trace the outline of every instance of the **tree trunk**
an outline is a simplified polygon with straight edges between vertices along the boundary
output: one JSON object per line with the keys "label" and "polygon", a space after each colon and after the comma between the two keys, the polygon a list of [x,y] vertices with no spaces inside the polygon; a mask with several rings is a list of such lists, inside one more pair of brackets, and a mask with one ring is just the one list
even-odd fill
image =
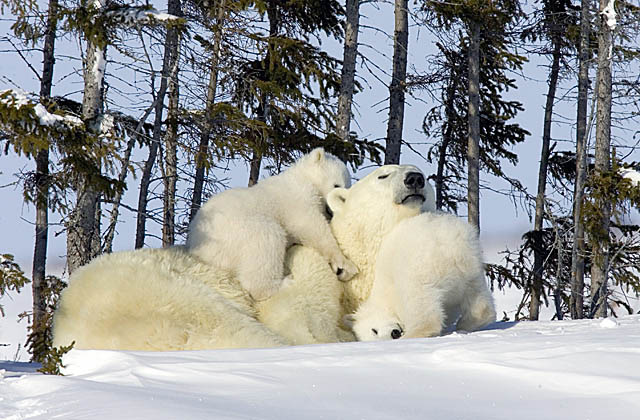
{"label": "tree trunk", "polygon": [[[118,191],[115,196],[112,204],[112,208],[110,216],[110,221],[105,233],[103,252],[110,253],[113,251],[113,242],[115,235],[117,222],[119,217],[119,209],[124,191]],[[139,132],[148,115],[148,112],[142,119],[135,132],[129,134],[129,140],[122,161],[122,167],[118,179],[122,184],[125,180],[128,172],[130,160],[133,148]]]}
{"label": "tree trunk", "polygon": [[[35,177],[36,191],[36,223],[34,252],[32,270],[32,285],[33,307],[32,332],[38,330],[46,323],[46,304],[43,292],[46,285],[46,264],[48,233],[48,205],[49,183],[49,151],[48,146],[39,151],[36,156],[36,173]],[[56,35],[57,19],[56,15],[58,6],[58,0],[49,0],[45,42],[43,48],[43,68],[40,87],[40,101],[46,106],[49,102],[51,95],[53,72],[55,61],[54,52]],[[33,361],[42,361],[45,355],[35,353],[36,345],[33,356]]]}
{"label": "tree trunk", "polygon": [[447,154],[447,150],[452,139],[452,134],[454,126],[453,117],[454,119],[454,107],[456,80],[454,80],[456,74],[452,71],[447,85],[445,110],[446,116],[446,125],[439,148],[438,160],[435,180],[436,204],[436,209],[442,210],[444,205],[444,198],[443,194],[444,188],[444,174]]}
{"label": "tree trunk", "polygon": [[587,114],[589,79],[589,41],[590,31],[589,0],[582,0],[581,11],[578,87],[577,122],[576,139],[576,178],[573,207],[574,231],[574,237],[572,251],[570,311],[572,319],[583,319],[584,268],[584,252],[585,248],[584,225],[582,219],[582,204],[587,171]]}
{"label": "tree trunk", "polygon": [[336,129],[338,137],[343,141],[348,141],[349,137],[355,81],[355,71],[358,43],[359,21],[359,14],[360,0],[346,0],[346,12],[345,35],[342,73],[341,76],[341,83],[338,101],[337,127]]}
{"label": "tree trunk", "polygon": [[165,138],[165,176],[164,181],[163,214],[162,243],[163,247],[168,247],[175,244],[175,210],[176,194],[177,172],[177,148],[178,126],[179,86],[176,72],[169,81],[168,93],[169,99],[167,114],[167,126]]}
{"label": "tree trunk", "polygon": [[385,164],[398,164],[400,159],[402,139],[405,97],[406,75],[408,43],[408,0],[395,0],[395,6],[394,13],[395,17],[394,48],[392,79],[389,88],[390,95],[389,118],[388,122],[385,155]]}
{"label": "tree trunk", "polygon": [[[167,90],[169,79],[177,72],[178,62],[178,29],[170,27],[167,31],[165,42],[165,47],[162,70],[162,76],[155,104],[155,114],[153,130],[148,159],[146,161],[141,178],[137,214],[135,245],[136,249],[143,248],[146,234],[146,223],[147,213],[148,193],[152,172],[156,161],[159,145],[161,141],[163,120],[164,102]],[[168,13],[177,16],[181,16],[180,4],[180,0],[168,0]]]}
{"label": "tree trunk", "polygon": [[[76,205],[71,213],[67,226],[67,267],[70,275],[77,268],[87,263],[100,252],[99,246],[95,248],[100,239],[99,225],[96,225],[96,215],[98,211],[99,194],[88,180],[88,176],[80,174],[75,186],[76,194]],[[89,130],[99,131],[99,120],[102,114],[103,104],[103,83],[106,60],[106,49],[88,41],[84,74],[84,85],[82,109],[82,118]],[[95,166],[92,170],[101,171],[100,162],[94,162]]]}
{"label": "tree trunk", "polygon": [[248,186],[250,187],[254,185],[258,182],[260,173],[261,166],[262,156],[260,152],[256,150],[254,150],[252,158],[250,162],[250,170],[249,175]]}
{"label": "tree trunk", "polygon": [[[280,23],[280,14],[276,2],[268,2],[267,14],[269,22],[269,43],[265,59],[265,73],[264,77],[267,81],[271,80],[271,68],[275,67],[275,63],[272,63],[273,56],[270,51],[275,48],[271,40],[279,34]],[[264,136],[260,139],[261,145],[254,150],[252,158],[250,162],[250,170],[248,184],[249,188],[258,182],[259,178],[264,149],[268,148],[269,138]],[[270,94],[263,92],[260,99],[259,112],[259,120],[268,125],[269,123],[269,106]]]}
{"label": "tree trunk", "polygon": [[223,33],[223,29],[226,12],[226,0],[221,0],[217,12],[213,46],[210,77],[207,89],[204,120],[197,154],[195,159],[196,169],[190,215],[191,221],[202,204],[202,199],[206,168],[205,163],[208,155],[209,139],[213,126],[212,114],[215,103],[215,96],[218,83],[220,53],[220,49]]}
{"label": "tree trunk", "polygon": [[[598,36],[598,63],[596,131],[595,156],[595,171],[597,176],[610,170],[610,160],[611,152],[610,147],[611,125],[612,79],[611,70],[612,66],[613,32],[616,23],[609,23],[603,13],[607,7],[613,8],[614,0],[600,0],[600,26]],[[600,206],[602,212],[601,225],[601,233],[592,242],[593,261],[591,271],[591,316],[598,317],[607,317],[607,308],[609,256],[609,231],[611,212],[611,201],[604,199]]]}
{"label": "tree trunk", "polygon": [[468,65],[469,69],[468,82],[469,99],[468,112],[468,149],[467,153],[468,169],[468,222],[480,232],[479,203],[479,156],[480,122],[479,112],[480,102],[479,93],[480,39],[480,23],[471,21],[469,31],[469,50]]}
{"label": "tree trunk", "polygon": [[551,129],[556,90],[560,66],[561,50],[561,44],[557,38],[554,42],[554,46],[551,71],[549,77],[549,84],[545,108],[541,156],[539,169],[537,195],[536,198],[536,210],[534,222],[534,231],[537,233],[536,238],[537,243],[534,249],[534,273],[533,282],[531,290],[530,311],[530,320],[539,320],[539,313],[543,284],[543,265],[548,253],[543,250],[542,232],[544,217],[545,196],[547,179],[548,164],[551,136]]}

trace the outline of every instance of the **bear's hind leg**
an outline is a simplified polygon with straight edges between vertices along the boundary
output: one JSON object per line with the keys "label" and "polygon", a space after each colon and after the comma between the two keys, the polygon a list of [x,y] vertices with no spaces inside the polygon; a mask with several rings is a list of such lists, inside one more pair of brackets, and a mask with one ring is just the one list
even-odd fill
{"label": "bear's hind leg", "polygon": [[493,299],[489,290],[484,283],[484,277],[477,281],[477,287],[468,289],[462,311],[462,317],[457,321],[456,329],[469,332],[477,330],[495,321],[496,319],[496,313]]}

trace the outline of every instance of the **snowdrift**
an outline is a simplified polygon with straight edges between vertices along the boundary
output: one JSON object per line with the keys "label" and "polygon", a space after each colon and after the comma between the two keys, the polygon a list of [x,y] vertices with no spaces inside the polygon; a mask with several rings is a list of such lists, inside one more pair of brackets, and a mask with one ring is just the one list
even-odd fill
{"label": "snowdrift", "polygon": [[543,322],[497,323],[482,331],[470,334],[452,334],[443,337],[370,343],[349,343],[269,349],[166,352],[73,351],[66,355],[65,377],[46,376],[35,372],[35,366],[23,363],[0,362],[0,419],[73,419],[77,420],[146,419],[467,419],[519,419],[636,418],[640,410],[640,315],[617,319]]}

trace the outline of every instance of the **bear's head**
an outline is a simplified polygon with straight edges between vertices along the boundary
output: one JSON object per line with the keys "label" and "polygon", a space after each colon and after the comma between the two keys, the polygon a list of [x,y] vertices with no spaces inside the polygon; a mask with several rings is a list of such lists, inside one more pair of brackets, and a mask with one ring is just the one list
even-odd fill
{"label": "bear's head", "polygon": [[351,178],[348,170],[345,164],[338,158],[330,154],[325,152],[323,148],[317,148],[298,159],[292,169],[298,174],[305,177],[316,187],[325,199],[330,192],[336,188],[349,188],[351,185]]}
{"label": "bear's head", "polygon": [[385,165],[375,170],[360,180],[349,189],[337,188],[330,192],[327,198],[327,204],[333,216],[332,224],[339,224],[345,223],[363,225],[368,229],[382,228],[375,231],[376,235],[383,235],[387,232],[401,220],[418,215],[424,211],[435,211],[435,193],[422,172],[415,165]]}
{"label": "bear's head", "polygon": [[343,323],[352,330],[358,341],[372,341],[393,340],[401,338],[404,334],[404,330],[401,324],[397,318],[377,308],[371,307],[370,311],[365,302],[358,310],[355,314],[348,314],[343,317]]}

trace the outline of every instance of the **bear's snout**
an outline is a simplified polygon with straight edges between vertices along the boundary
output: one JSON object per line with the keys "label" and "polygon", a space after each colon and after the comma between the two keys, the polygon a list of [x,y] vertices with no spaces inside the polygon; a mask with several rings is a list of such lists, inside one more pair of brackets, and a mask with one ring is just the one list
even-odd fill
{"label": "bear's snout", "polygon": [[406,174],[404,181],[405,186],[411,189],[415,189],[416,190],[421,189],[425,187],[425,179],[423,174],[418,172],[410,172]]}

